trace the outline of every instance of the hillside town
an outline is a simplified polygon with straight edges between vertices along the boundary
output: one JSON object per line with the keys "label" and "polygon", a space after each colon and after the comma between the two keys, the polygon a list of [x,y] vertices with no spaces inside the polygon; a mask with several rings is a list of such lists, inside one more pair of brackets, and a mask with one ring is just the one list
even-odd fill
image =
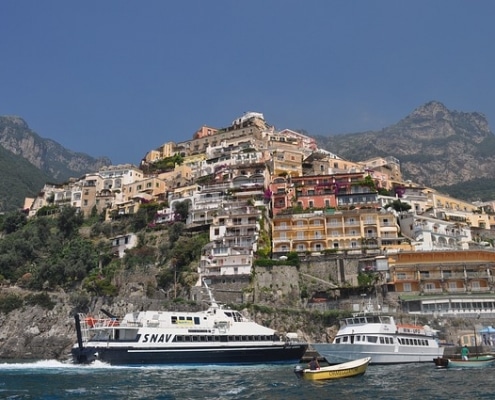
{"label": "hillside town", "polygon": [[[46,184],[35,198],[26,199],[24,209],[30,218],[46,207],[73,206],[86,216],[96,212],[111,221],[134,214],[145,203],[156,202],[163,205],[149,227],[182,221],[190,232],[209,231],[210,242],[203,248],[197,271],[201,278],[225,282],[249,279],[256,259],[261,255],[281,263],[294,253],[302,258],[325,264],[327,258],[336,259],[336,271],[328,285],[333,288],[358,287],[360,275],[372,276],[392,305],[410,314],[493,317],[495,313],[495,253],[493,247],[495,220],[493,203],[475,204],[451,197],[428,187],[403,179],[399,159],[392,157],[378,157],[357,162],[347,160],[330,151],[319,148],[315,139],[289,129],[279,130],[267,123],[262,113],[249,111],[224,128],[203,126],[188,140],[176,143],[168,142],[148,152],[139,166],[129,164],[108,166],[61,184]],[[115,253],[122,257],[126,250],[137,244],[136,233],[129,233],[111,238]],[[340,261],[346,258],[356,259],[354,272],[346,269]],[[313,302],[325,302],[330,299],[323,294]],[[185,204],[187,216],[177,212]]]}

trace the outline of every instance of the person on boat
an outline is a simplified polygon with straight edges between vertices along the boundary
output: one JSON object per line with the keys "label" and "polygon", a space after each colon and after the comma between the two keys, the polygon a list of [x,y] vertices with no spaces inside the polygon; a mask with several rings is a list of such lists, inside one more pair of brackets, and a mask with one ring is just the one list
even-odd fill
{"label": "person on boat", "polygon": [[320,369],[320,366],[316,357],[315,355],[309,363],[308,365],[310,369],[311,370],[316,370]]}
{"label": "person on boat", "polygon": [[461,351],[461,356],[462,360],[466,360],[466,361],[468,360],[469,350],[467,346],[465,345],[464,345]]}

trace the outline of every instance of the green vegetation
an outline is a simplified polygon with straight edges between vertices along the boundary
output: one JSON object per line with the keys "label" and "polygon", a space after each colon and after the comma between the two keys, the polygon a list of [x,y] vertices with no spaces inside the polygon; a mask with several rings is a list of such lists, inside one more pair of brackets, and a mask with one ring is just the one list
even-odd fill
{"label": "green vegetation", "polygon": [[391,208],[398,212],[405,212],[411,209],[411,205],[407,203],[403,202],[399,199],[397,199],[390,203],[385,206],[386,209]]}
{"label": "green vegetation", "polygon": [[[0,219],[0,230],[3,235],[0,240],[0,282],[7,284],[15,284],[23,288],[41,291],[59,289],[78,291],[74,298],[74,304],[84,306],[89,302],[87,294],[101,296],[114,296],[118,294],[119,288],[114,278],[120,273],[145,272],[151,268],[159,269],[158,286],[164,288],[178,284],[189,287],[197,280],[197,261],[201,254],[201,250],[208,241],[208,234],[185,235],[186,231],[182,222],[164,226],[163,230],[156,234],[147,227],[160,205],[150,204],[141,208],[136,214],[124,219],[113,222],[102,222],[98,220],[89,230],[85,227],[86,236],[81,235],[81,228],[89,223],[73,207],[64,207],[57,214],[37,216],[28,220],[22,212],[12,212],[5,215]],[[117,258],[111,246],[110,238],[130,232],[135,232],[138,237],[138,245],[127,250],[123,258]],[[7,312],[27,304],[39,304],[48,309],[50,303],[45,294],[37,297],[22,299],[7,297],[1,299],[0,311]],[[170,233],[171,241],[161,240],[163,244],[157,243],[158,238],[166,236]],[[147,291],[158,289],[150,287]]]}
{"label": "green vegetation", "polygon": [[495,178],[478,178],[470,181],[447,186],[438,186],[434,188],[443,193],[447,193],[455,198],[464,199],[471,201],[489,201],[495,198]]}
{"label": "green vegetation", "polygon": [[146,173],[149,174],[165,172],[174,170],[175,166],[183,164],[183,158],[181,154],[177,154],[170,157],[166,157],[162,159],[147,165],[143,168]]}
{"label": "green vegetation", "polygon": [[0,211],[7,212],[13,211],[22,207],[26,196],[34,197],[38,191],[42,188],[45,183],[53,179],[21,157],[17,156],[0,146],[0,170],[4,171],[0,180]]}

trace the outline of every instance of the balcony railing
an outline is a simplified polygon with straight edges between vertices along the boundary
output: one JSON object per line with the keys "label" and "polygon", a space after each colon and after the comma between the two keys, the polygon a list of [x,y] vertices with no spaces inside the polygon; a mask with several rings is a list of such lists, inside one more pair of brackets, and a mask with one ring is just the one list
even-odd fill
{"label": "balcony railing", "polygon": [[443,291],[443,289],[441,288],[426,288],[422,291],[424,291],[424,293],[442,293]]}

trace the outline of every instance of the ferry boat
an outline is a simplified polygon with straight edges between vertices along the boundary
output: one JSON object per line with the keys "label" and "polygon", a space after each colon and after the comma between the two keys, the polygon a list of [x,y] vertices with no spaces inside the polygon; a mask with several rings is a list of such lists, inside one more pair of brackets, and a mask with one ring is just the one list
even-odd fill
{"label": "ferry boat", "polygon": [[214,299],[209,287],[204,283],[210,298],[210,305],[206,311],[194,312],[159,311],[145,311],[129,313],[119,320],[107,312],[105,318],[97,318],[82,314],[75,314],[77,341],[71,352],[74,363],[90,363],[97,360],[113,365],[154,364],[238,364],[293,362],[299,362],[307,350],[308,344],[299,338],[297,334],[291,333],[281,336],[271,329],[244,318],[240,312],[222,307]]}
{"label": "ferry boat", "polygon": [[371,357],[370,364],[390,364],[431,362],[432,358],[443,357],[444,348],[439,346],[433,331],[429,327],[420,325],[396,323],[393,316],[377,314],[363,314],[343,319],[339,330],[332,343],[312,343],[314,349],[332,365],[365,357]]}

